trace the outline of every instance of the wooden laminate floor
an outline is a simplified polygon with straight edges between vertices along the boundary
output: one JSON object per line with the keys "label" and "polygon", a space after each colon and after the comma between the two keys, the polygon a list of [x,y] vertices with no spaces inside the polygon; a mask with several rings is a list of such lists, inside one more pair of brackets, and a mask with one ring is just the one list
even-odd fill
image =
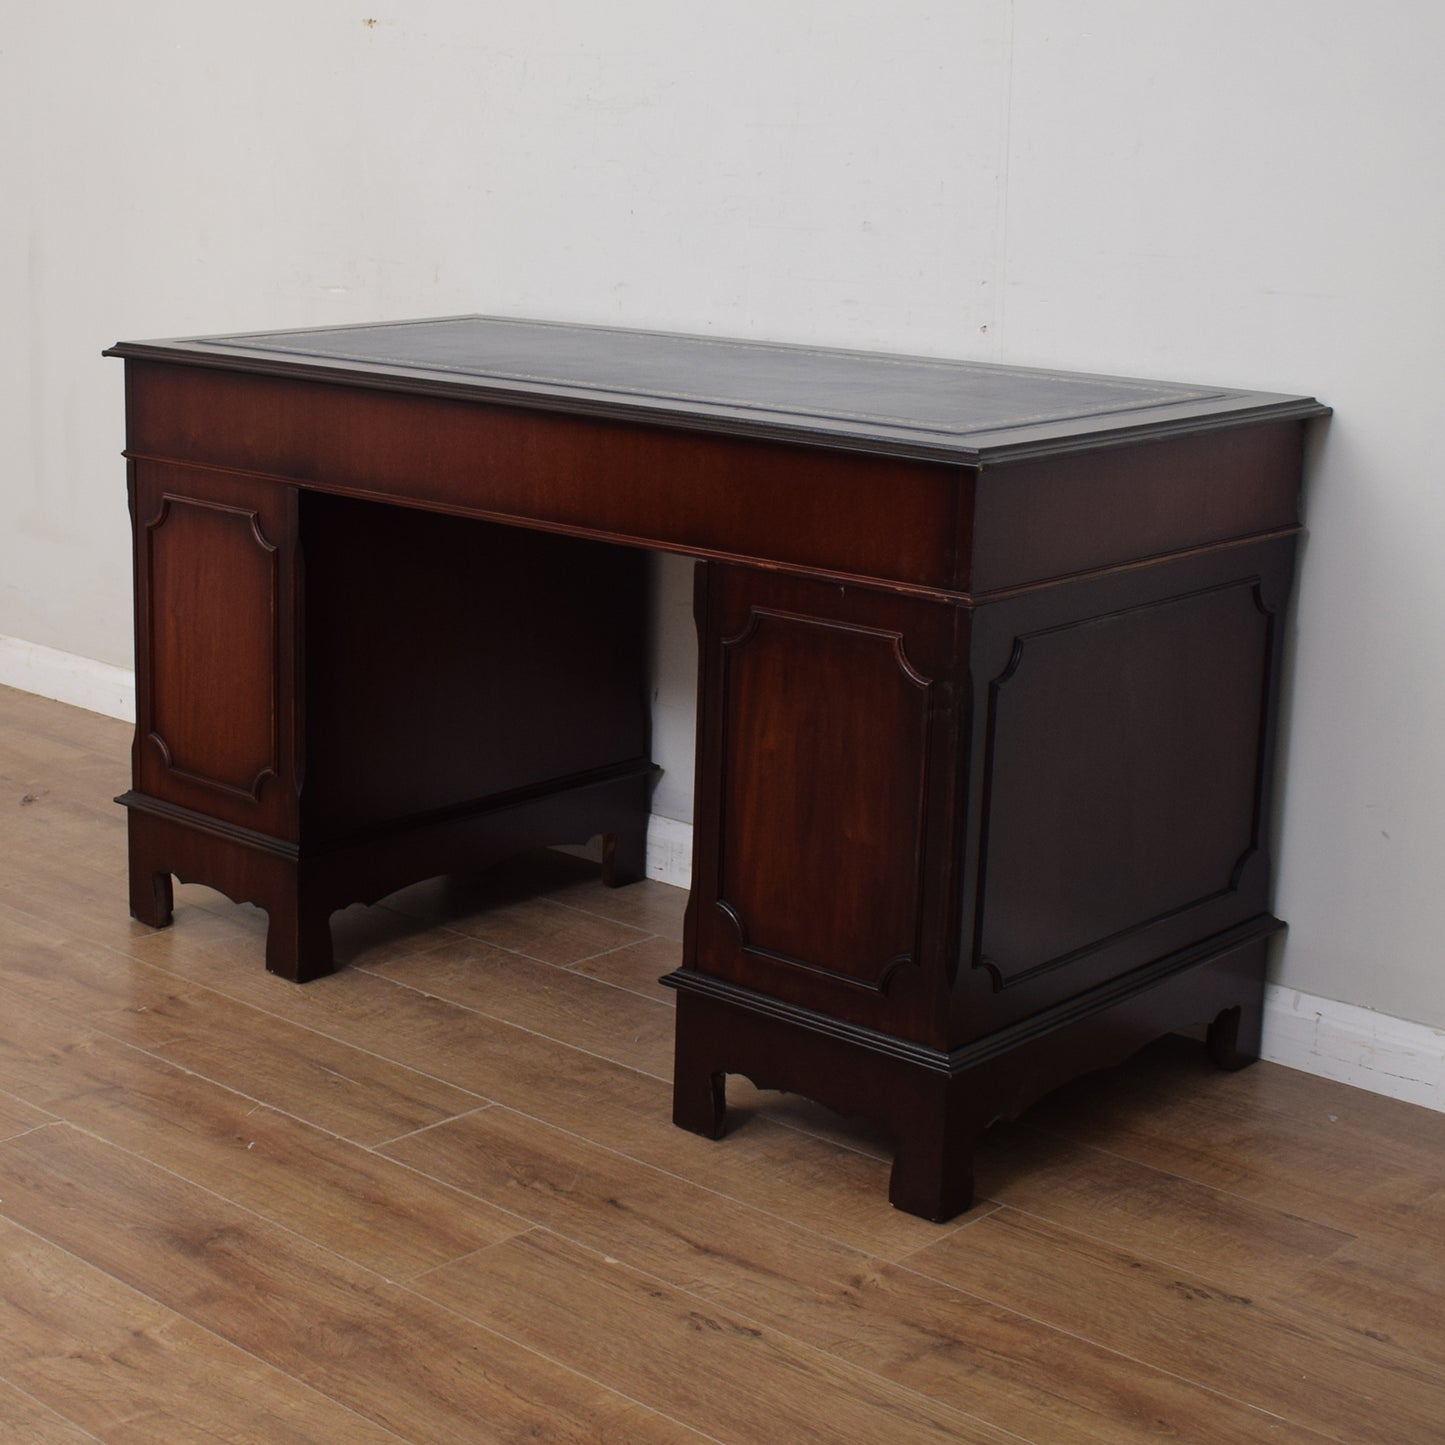
{"label": "wooden laminate floor", "polygon": [[940,1227],[889,1209],[885,1141],[804,1103],[729,1082],[735,1127],[716,1144],[670,1126],[671,996],[654,981],[677,961],[684,894],[655,883],[607,893],[587,866],[557,854],[520,861],[468,886],[432,882],[335,920],[343,971],[300,989],[263,972],[264,916],[197,887],[178,887],[175,926],[155,933],[127,918],[123,816],[109,800],[127,784],[128,727],[0,688],[0,1441],[381,1443],[385,1441],[1076,1442],[1445,1442],[1445,1117],[1263,1063],[1236,1076],[1211,1072],[1198,1045],[1166,1041],[1115,1073],[1076,1084],[986,1141],[978,1208]]}

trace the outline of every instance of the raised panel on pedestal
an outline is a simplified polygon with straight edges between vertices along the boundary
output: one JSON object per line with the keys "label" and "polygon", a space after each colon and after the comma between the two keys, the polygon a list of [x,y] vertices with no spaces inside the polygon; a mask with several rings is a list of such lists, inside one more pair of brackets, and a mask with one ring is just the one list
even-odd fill
{"label": "raised panel on pedestal", "polygon": [[988,685],[984,787],[984,826],[975,959],[1004,994],[1029,985],[1032,999],[1062,998],[1091,982],[1096,961],[1108,957],[1111,974],[1136,951],[1142,961],[1168,951],[1181,927],[1189,938],[1262,911],[1266,900],[1237,896],[1259,846],[1273,619],[1262,605],[1253,577],[1228,584],[1029,631],[1016,637],[1008,664]]}
{"label": "raised panel on pedestal", "polygon": [[913,962],[920,872],[930,683],[909,665],[900,634],[759,609],[741,635],[724,641],[727,738],[723,780],[724,835],[719,906],[731,916],[746,951],[882,992],[895,969]]}
{"label": "raised panel on pedestal", "polygon": [[256,486],[241,479],[152,466],[139,468],[136,483],[137,581],[146,598],[138,644],[138,721],[136,745],[140,792],[184,807],[197,808],[245,827],[279,835],[294,833],[294,805],[283,782],[290,745],[288,668],[294,509],[286,489]]}
{"label": "raised panel on pedestal", "polygon": [[927,1032],[934,939],[930,932],[929,861],[939,820],[939,772],[948,771],[943,676],[951,662],[952,609],[736,569],[721,569],[715,608],[704,627],[703,775],[700,801],[709,843],[699,873],[700,969],[809,1007],[837,1009],[866,1024],[912,1033]]}

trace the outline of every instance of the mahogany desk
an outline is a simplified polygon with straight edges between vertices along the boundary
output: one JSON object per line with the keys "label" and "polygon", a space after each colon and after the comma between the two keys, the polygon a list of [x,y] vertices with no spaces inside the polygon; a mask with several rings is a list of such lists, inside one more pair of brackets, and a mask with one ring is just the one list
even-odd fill
{"label": "mahogany desk", "polygon": [[686,1129],[721,1133],[727,1071],[882,1120],[898,1142],[890,1197],[900,1208],[942,1220],[970,1203],[973,1138],[993,1119],[1171,1029],[1205,1024],[1216,1061],[1234,1067],[1256,1056],[1267,940],[1274,932],[1266,842],[1281,616],[1290,586],[1304,427],[1326,409],[1308,398],[837,351],[469,317],[421,322],[122,345],[135,550],[138,710],[129,811],[132,912],[154,926],[170,921],[172,874],[268,910],[267,967],[299,982],[331,969],[330,912],[525,848],[604,834],[608,881],[641,876],[649,791],[642,548],[695,556],[700,662],[694,873],[678,995],[675,1118]]}

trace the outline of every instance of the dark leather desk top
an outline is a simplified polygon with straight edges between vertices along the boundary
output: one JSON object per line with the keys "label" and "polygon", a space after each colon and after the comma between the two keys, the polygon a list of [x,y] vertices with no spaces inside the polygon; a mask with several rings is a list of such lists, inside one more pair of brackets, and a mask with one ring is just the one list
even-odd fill
{"label": "dark leather desk top", "polygon": [[511,405],[960,462],[975,462],[1079,449],[1142,434],[1159,436],[1248,421],[1324,415],[1327,409],[1311,398],[957,361],[468,315],[441,319],[119,344],[105,354],[499,402]]}

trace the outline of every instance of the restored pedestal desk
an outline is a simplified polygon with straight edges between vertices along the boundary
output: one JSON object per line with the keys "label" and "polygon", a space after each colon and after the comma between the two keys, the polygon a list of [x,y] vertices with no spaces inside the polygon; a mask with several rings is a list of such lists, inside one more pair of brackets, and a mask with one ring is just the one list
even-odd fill
{"label": "restored pedestal desk", "polygon": [[122,345],[135,554],[138,714],[128,806],[132,913],[153,926],[170,921],[172,874],[268,910],[267,967],[300,981],[332,968],[328,915],[338,907],[527,848],[603,835],[609,882],[641,876],[649,795],[644,548],[695,556],[700,662],[694,874],[678,989],[675,1119],[697,1133],[721,1133],[727,1071],[882,1120],[897,1140],[890,1198],[901,1208],[940,1220],[968,1206],[975,1135],[1069,1077],[1120,1059],[1159,1033],[1204,1024],[1215,1060],[1234,1067],[1257,1054],[1270,899],[1266,836],[1282,614],[1290,584],[1304,428],[1326,409],[1306,398],[933,360],[474,317]]}

